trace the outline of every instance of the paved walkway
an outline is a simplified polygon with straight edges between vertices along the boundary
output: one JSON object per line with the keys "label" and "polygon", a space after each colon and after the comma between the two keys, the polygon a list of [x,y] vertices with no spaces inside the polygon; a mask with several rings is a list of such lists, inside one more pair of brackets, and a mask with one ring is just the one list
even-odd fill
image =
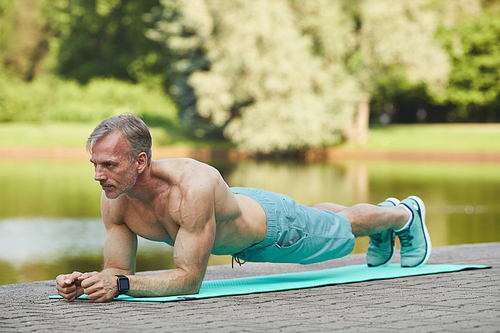
{"label": "paved walkway", "polygon": [[[500,243],[488,243],[434,248],[429,263],[473,264],[493,265],[492,269],[468,271],[329,286],[307,289],[169,303],[144,302],[122,302],[116,301],[104,304],[95,304],[89,301],[78,301],[67,303],[61,300],[49,300],[48,296],[55,293],[55,281],[0,286],[0,332],[90,332],[96,330],[107,332],[313,332],[339,330],[347,332],[437,332],[500,332]],[[206,279],[218,279],[325,268],[365,263],[364,255],[354,255],[325,263],[306,266],[282,264],[247,264],[233,269],[229,266],[208,267]]]}

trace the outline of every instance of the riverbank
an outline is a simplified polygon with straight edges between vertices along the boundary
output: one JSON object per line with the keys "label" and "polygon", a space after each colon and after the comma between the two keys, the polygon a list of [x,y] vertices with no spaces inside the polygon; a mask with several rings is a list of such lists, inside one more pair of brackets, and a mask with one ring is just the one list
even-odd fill
{"label": "riverbank", "polygon": [[[497,332],[500,325],[500,290],[500,243],[481,244],[438,247],[433,249],[429,264],[464,264],[493,265],[491,269],[475,270],[337,285],[306,289],[217,298],[171,303],[127,302],[116,301],[103,304],[95,304],[88,301],[65,302],[61,300],[49,300],[48,296],[55,293],[54,280],[24,284],[0,286],[0,331],[5,332],[85,332],[97,330],[104,332],[135,332],[139,331],[158,332],[172,331],[181,332],[302,332],[306,331],[385,332],[401,331],[410,332]],[[365,254],[358,254],[339,259],[309,266],[286,264],[248,264],[232,269],[230,265],[208,267],[205,279],[222,279],[328,268],[365,263]],[[394,263],[400,261],[397,253]]]}
{"label": "riverbank", "polygon": [[[433,124],[431,125],[396,125],[371,129],[368,142],[362,146],[346,144],[321,150],[306,150],[295,156],[299,160],[312,161],[367,160],[414,161],[500,162],[500,124]],[[0,158],[9,159],[85,159],[89,157],[83,146],[87,136],[93,129],[93,125],[64,123],[41,125],[12,123],[14,124],[0,124]],[[251,158],[249,154],[240,152],[226,143],[221,142],[210,145],[205,142],[190,141],[189,139],[176,137],[165,128],[153,127],[151,131],[153,139],[153,154],[155,159],[178,157],[190,157],[205,161],[218,159],[233,160],[242,160]]]}
{"label": "riverbank", "polygon": [[[500,162],[500,152],[476,152],[464,151],[460,152],[446,151],[397,151],[331,148],[326,150],[316,151],[312,150],[304,152],[299,158],[306,161],[322,161],[333,162],[354,160],[359,161],[425,161],[448,162]],[[231,161],[246,160],[251,158],[249,154],[239,152],[235,149],[220,149],[200,148],[178,147],[173,146],[171,147],[157,147],[153,148],[153,159],[189,157],[207,162],[213,160],[227,160]],[[71,148],[66,147],[58,148],[32,148],[28,147],[6,148],[0,148],[0,159],[53,159],[76,160],[84,160],[90,158],[84,148]]]}

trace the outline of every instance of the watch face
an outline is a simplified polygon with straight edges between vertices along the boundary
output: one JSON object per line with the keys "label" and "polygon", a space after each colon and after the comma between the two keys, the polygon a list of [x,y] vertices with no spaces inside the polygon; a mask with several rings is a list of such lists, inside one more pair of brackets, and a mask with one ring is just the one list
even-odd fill
{"label": "watch face", "polygon": [[118,285],[119,291],[128,291],[129,289],[129,282],[128,278],[124,277],[119,277],[118,280]]}

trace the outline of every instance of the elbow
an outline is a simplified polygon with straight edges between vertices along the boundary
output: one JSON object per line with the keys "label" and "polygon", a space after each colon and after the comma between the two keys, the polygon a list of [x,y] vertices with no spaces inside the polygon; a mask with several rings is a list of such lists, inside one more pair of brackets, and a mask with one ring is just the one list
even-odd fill
{"label": "elbow", "polygon": [[198,294],[201,288],[202,280],[199,281],[197,280],[193,281],[192,282],[192,283],[187,284],[186,287],[185,294]]}
{"label": "elbow", "polygon": [[201,288],[203,277],[198,276],[198,274],[188,274],[183,270],[176,270],[180,273],[175,279],[169,283],[166,289],[162,291],[163,296],[172,295],[185,295],[198,294]]}
{"label": "elbow", "polygon": [[161,297],[168,296],[193,295],[198,294],[200,291],[201,287],[201,283],[188,283],[184,282],[183,284],[179,286],[175,289],[169,288],[163,289],[159,291],[154,292],[152,296],[159,296]]}

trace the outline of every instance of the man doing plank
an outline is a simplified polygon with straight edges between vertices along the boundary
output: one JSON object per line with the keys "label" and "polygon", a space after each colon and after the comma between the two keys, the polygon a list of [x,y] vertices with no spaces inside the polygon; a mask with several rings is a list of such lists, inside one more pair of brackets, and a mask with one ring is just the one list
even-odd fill
{"label": "man doing plank", "polygon": [[[122,293],[132,296],[161,296],[197,293],[203,280],[210,254],[231,255],[239,264],[246,261],[309,264],[341,257],[349,254],[352,250],[357,236],[370,236],[370,244],[367,253],[367,264],[372,267],[387,265],[392,259],[395,251],[394,238],[398,236],[401,242],[401,262],[403,267],[416,267],[425,264],[431,252],[431,244],[425,223],[425,206],[418,197],[410,197],[402,201],[390,198],[378,205],[362,204],[347,207],[332,203],[319,203],[311,207],[300,205],[287,196],[251,188],[230,188],[217,170],[206,164],[190,159],[170,159],[151,161],[151,137],[147,126],[139,119],[131,115],[120,115],[103,120],[88,138],[87,145],[95,171],[95,179],[102,186],[101,211],[106,233],[103,270],[98,272],[63,274],[56,278],[58,292],[68,303],[84,293],[97,303],[108,301]],[[160,274],[145,276],[134,275],[137,246],[137,236],[171,245],[176,268]]]}

